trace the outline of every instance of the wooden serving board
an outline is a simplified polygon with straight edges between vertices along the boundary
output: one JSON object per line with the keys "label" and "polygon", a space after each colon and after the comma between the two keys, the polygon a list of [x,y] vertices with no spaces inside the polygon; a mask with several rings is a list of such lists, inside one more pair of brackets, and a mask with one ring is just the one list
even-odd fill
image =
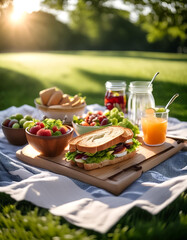
{"label": "wooden serving board", "polygon": [[163,145],[155,147],[151,147],[144,145],[141,138],[138,140],[142,142],[142,144],[138,149],[136,155],[132,158],[116,164],[108,166],[98,169],[87,171],[76,166],[72,166],[69,162],[65,161],[65,153],[67,152],[67,148],[63,154],[56,157],[46,157],[41,155],[29,145],[26,146],[22,149],[17,151],[16,155],[19,159],[28,164],[38,167],[46,169],[50,171],[70,177],[84,182],[104,189],[118,196],[121,192],[138,178],[140,177],[142,173],[154,167],[162,162],[179,151],[184,147],[184,141],[177,141],[173,139],[167,138],[165,143]]}

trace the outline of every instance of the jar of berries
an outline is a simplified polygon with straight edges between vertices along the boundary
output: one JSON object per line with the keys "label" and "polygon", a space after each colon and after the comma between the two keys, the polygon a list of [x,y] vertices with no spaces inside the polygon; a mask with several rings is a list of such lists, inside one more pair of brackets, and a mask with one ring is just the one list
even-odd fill
{"label": "jar of berries", "polygon": [[116,107],[121,111],[126,112],[126,82],[122,81],[108,81],[105,83],[106,91],[105,96],[104,103],[107,109],[110,110]]}

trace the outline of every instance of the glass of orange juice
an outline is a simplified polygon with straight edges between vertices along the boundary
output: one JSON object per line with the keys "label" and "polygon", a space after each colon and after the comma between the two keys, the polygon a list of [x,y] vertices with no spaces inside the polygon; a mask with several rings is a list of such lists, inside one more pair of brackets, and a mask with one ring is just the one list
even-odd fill
{"label": "glass of orange juice", "polygon": [[169,111],[167,108],[166,110],[162,108],[162,111],[159,111],[160,107],[158,110],[152,109],[147,109],[141,118],[141,123],[143,134],[143,139],[145,144],[149,146],[157,146],[161,145],[165,143],[167,130],[168,118]]}

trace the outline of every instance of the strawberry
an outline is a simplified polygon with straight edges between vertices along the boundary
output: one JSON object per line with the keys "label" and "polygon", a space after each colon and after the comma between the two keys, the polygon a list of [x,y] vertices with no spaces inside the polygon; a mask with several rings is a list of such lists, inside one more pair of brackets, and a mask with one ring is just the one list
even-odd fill
{"label": "strawberry", "polygon": [[52,135],[51,130],[47,129],[41,128],[37,133],[36,135],[41,136],[51,136]]}
{"label": "strawberry", "polygon": [[58,126],[53,126],[52,130],[55,134],[56,131],[59,131],[57,127]]}
{"label": "strawberry", "polygon": [[41,128],[44,128],[45,126],[43,122],[38,122],[35,124],[41,126]]}
{"label": "strawberry", "polygon": [[60,130],[62,134],[64,134],[68,131],[63,127],[61,127]]}
{"label": "strawberry", "polygon": [[29,131],[31,134],[36,134],[41,128],[41,126],[40,125],[36,125],[36,126],[31,127]]}
{"label": "strawberry", "polygon": [[40,123],[41,128],[44,128],[45,126],[43,122]]}

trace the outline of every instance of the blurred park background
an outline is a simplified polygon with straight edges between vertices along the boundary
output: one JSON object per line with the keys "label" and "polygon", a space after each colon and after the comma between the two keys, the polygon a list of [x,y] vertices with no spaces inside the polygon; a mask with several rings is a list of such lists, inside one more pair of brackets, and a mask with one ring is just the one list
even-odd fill
{"label": "blurred park background", "polygon": [[186,36],[187,30],[187,4],[185,0],[173,0],[175,1],[166,0],[162,1],[158,0],[13,0],[0,0],[0,51],[36,51],[59,50],[116,50],[172,52],[186,52],[187,42]]}

